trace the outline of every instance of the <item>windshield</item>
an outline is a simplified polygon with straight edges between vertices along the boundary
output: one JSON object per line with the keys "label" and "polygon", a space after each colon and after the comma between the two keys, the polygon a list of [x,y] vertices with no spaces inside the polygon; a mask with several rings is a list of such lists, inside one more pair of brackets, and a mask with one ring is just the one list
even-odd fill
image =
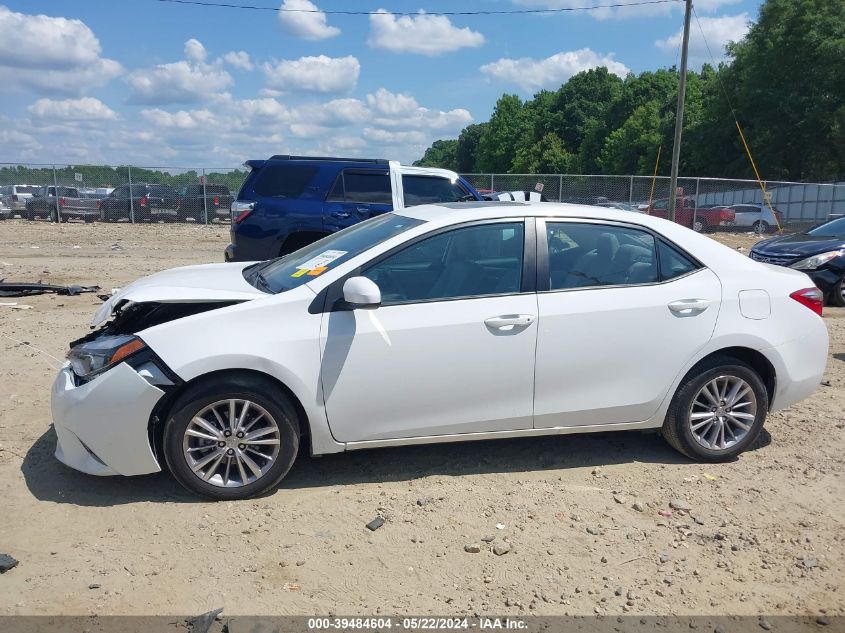
{"label": "windshield", "polygon": [[244,274],[247,281],[258,288],[274,293],[286,291],[306,283],[325,272],[398,234],[423,223],[423,221],[391,213],[387,213],[354,225],[324,238],[286,256],[265,262],[245,269]]}
{"label": "windshield", "polygon": [[809,235],[824,237],[832,237],[836,238],[841,237],[845,237],[845,217],[836,219],[814,228],[808,231]]}

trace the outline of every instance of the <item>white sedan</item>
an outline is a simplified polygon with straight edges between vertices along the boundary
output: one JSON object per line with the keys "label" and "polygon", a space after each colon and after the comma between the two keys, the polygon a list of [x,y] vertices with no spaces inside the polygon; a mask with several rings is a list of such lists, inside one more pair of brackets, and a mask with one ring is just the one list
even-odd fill
{"label": "white sedan", "polygon": [[113,295],[94,318],[100,328],[73,344],[53,388],[52,405],[59,460],[76,469],[96,475],[139,475],[167,468],[191,492],[217,499],[247,498],[267,490],[284,478],[300,449],[316,455],[371,447],[603,431],[658,429],[672,446],[695,461],[727,461],[755,444],[768,413],[804,399],[818,388],[829,348],[820,292],[803,273],[755,262],[709,238],[659,218],[596,207],[548,203],[478,202],[419,206],[369,219],[284,257],[260,263],[213,264],[172,269],[141,279]]}

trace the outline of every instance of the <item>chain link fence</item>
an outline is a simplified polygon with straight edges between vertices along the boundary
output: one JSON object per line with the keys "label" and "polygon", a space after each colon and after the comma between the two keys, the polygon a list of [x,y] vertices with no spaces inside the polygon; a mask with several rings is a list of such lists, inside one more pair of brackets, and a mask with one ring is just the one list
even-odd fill
{"label": "chain link fence", "polygon": [[[247,173],[243,168],[197,168],[0,163],[0,218],[17,217],[40,221],[169,222],[187,222],[205,224],[231,221],[230,207]],[[676,221],[699,230],[771,230],[779,224],[791,229],[814,224],[845,214],[845,183],[804,183],[769,181],[764,184],[770,204],[778,213],[772,215],[756,181],[707,178],[678,178]],[[546,200],[604,206],[668,217],[669,177],[620,175],[523,174],[463,174],[479,192],[539,191]]]}
{"label": "chain link fence", "polygon": [[230,207],[246,175],[246,170],[234,168],[197,168],[32,164],[0,163],[0,217],[19,217],[24,219],[65,222],[69,220],[137,223],[148,222],[191,222],[205,224],[230,221]]}
{"label": "chain link fence", "polygon": [[[763,183],[769,200],[765,201],[759,185],[755,180],[707,178],[678,178],[676,222],[700,229],[751,230],[772,230],[778,224],[791,229],[817,224],[845,214],[845,182],[831,183],[804,183],[769,181]],[[482,193],[513,191],[538,191],[549,201],[596,205],[649,213],[666,217],[670,190],[670,179],[666,177],[635,176],[629,175],[464,174],[465,178]],[[776,217],[768,210],[769,204],[777,211]],[[733,211],[734,218],[730,220],[730,213],[723,213],[721,209]]]}

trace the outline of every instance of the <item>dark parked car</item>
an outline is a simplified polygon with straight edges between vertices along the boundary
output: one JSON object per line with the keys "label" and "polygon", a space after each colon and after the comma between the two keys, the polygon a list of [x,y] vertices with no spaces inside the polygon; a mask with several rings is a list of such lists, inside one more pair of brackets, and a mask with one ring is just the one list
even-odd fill
{"label": "dark parked car", "polygon": [[331,158],[278,155],[266,160],[249,160],[244,164],[250,171],[232,205],[231,243],[224,252],[226,261],[246,261],[265,260],[290,253],[327,235],[374,216],[397,209],[421,204],[477,200],[483,199],[470,184],[455,173],[444,169],[403,166],[395,162],[379,159]]}
{"label": "dark parked car", "polygon": [[790,267],[804,272],[809,275],[818,288],[822,290],[830,304],[845,307],[845,217],[841,217],[812,228],[805,232],[775,237],[758,242],[751,250],[750,257],[756,261]]}
{"label": "dark parked car", "polygon": [[33,196],[26,201],[23,217],[30,220],[40,217],[48,218],[52,220],[65,222],[71,218],[79,218],[89,222],[98,218],[97,201],[85,196],[75,187],[59,186],[41,186]]}
{"label": "dark parked car", "polygon": [[184,186],[179,190],[177,197],[177,218],[182,221],[192,218],[196,221],[203,221],[207,214],[208,221],[219,220],[228,220],[230,216],[232,203],[234,199],[227,186],[219,184],[192,184]]}
{"label": "dark parked car", "polygon": [[175,221],[177,217],[177,197],[175,189],[167,185],[140,183],[132,183],[130,196],[130,185],[123,185],[116,188],[106,197],[99,201],[100,215],[102,220],[113,222],[123,219],[130,219],[132,211],[136,221],[151,220]]}

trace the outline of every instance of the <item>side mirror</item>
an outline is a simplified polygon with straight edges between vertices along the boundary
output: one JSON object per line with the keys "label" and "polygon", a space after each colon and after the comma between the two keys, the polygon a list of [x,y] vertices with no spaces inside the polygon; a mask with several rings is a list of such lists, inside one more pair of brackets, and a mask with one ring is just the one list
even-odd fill
{"label": "side mirror", "polygon": [[350,308],[355,309],[374,309],[379,307],[381,303],[381,293],[379,287],[371,280],[362,276],[348,278],[343,285],[343,299]]}

